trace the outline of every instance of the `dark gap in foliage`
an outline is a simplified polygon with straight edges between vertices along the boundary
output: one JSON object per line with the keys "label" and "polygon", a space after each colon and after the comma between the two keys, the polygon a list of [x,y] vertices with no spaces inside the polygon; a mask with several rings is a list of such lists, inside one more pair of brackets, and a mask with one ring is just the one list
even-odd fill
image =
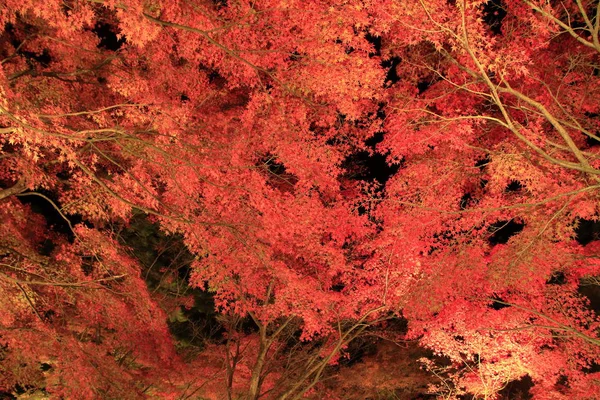
{"label": "dark gap in foliage", "polygon": [[[365,140],[365,145],[369,147],[375,151],[377,144],[382,142],[384,138],[384,131],[380,130],[374,133],[374,135]],[[383,123],[387,116],[385,109],[385,103],[378,103],[378,109],[375,114],[375,118]]]}
{"label": "dark gap in foliage", "polygon": [[[172,335],[179,341],[185,345],[203,346],[207,339],[215,341],[219,341],[223,339],[225,333],[225,329],[218,321],[214,303],[212,297],[204,296],[197,296],[193,307],[188,310],[184,308],[181,309],[182,320],[173,320],[168,323],[169,329]],[[254,333],[256,329],[248,329],[244,329]]]}
{"label": "dark gap in foliage", "polygon": [[45,256],[49,256],[55,248],[56,247],[53,241],[47,238],[40,244],[38,251],[40,255]]}
{"label": "dark gap in foliage", "polygon": [[366,140],[365,143],[369,148],[375,149],[376,145],[384,140],[384,132],[382,131],[378,131],[371,137]]}
{"label": "dark gap in foliage", "polygon": [[[134,255],[141,263],[144,268],[144,277],[151,287],[156,287],[160,285],[165,273],[172,273],[175,277],[188,276],[190,265],[195,258],[187,249],[180,235],[167,235],[160,231],[158,224],[150,222],[146,216],[142,214],[138,214],[132,218],[127,228],[120,232],[119,237],[122,243],[132,249]],[[180,272],[181,268],[185,271]]]}
{"label": "dark gap in foliage", "polygon": [[490,0],[484,5],[482,10],[483,18],[484,23],[487,24],[491,31],[496,35],[501,34],[502,28],[502,20],[506,17],[507,13],[504,2],[501,0]]}
{"label": "dark gap in foliage", "polygon": [[472,194],[470,193],[465,193],[461,198],[459,204],[460,210],[465,210],[469,206],[473,199]]}
{"label": "dark gap in foliage", "polygon": [[492,299],[492,303],[488,306],[492,309],[497,311],[498,310],[499,310],[510,307],[509,305],[505,304],[504,300],[501,297],[497,296],[493,296]]}
{"label": "dark gap in foliage", "polygon": [[278,189],[283,192],[292,192],[298,180],[296,176],[288,172],[284,164],[277,161],[275,156],[271,154],[268,154],[260,159],[257,166],[261,167],[265,171],[265,175],[267,179],[267,183],[274,188]]}
{"label": "dark gap in foliage", "polygon": [[288,58],[288,61],[297,61],[301,59],[302,57],[302,56],[299,52],[295,51],[293,52],[292,52]]}
{"label": "dark gap in foliage", "polygon": [[[285,337],[285,343],[284,352],[290,350],[294,348],[301,347],[305,346],[307,348],[314,344],[309,342],[304,341],[304,342],[300,340],[302,333],[302,329],[295,325]],[[315,344],[318,344],[320,342],[318,338]]]}
{"label": "dark gap in foliage", "polygon": [[239,331],[243,332],[244,334],[249,335],[259,332],[259,328],[255,321],[251,318],[243,318],[241,322],[239,329]]}
{"label": "dark gap in foliage", "polygon": [[[591,148],[593,147],[600,146],[600,141],[599,141],[592,137],[586,135],[586,142],[587,148]],[[595,135],[598,136],[598,134]]]}
{"label": "dark gap in foliage", "polygon": [[515,222],[513,219],[509,221],[499,221],[493,224],[489,228],[491,234],[488,240],[491,245],[506,244],[511,237],[517,234],[522,231],[525,225],[522,223]]}
{"label": "dark gap in foliage", "polygon": [[[225,102],[221,103],[220,106],[221,111],[225,111],[238,108],[243,107],[247,105],[250,99],[249,95],[245,91],[236,89],[231,91]],[[264,88],[268,91],[269,89],[268,87]],[[223,85],[225,84],[223,81]]]}
{"label": "dark gap in foliage", "polygon": [[386,86],[390,86],[398,82],[400,78],[397,72],[397,67],[401,61],[400,57],[395,56],[381,62],[382,67],[387,70],[387,73],[384,82]]}
{"label": "dark gap in foliage", "polygon": [[420,80],[417,84],[417,88],[419,96],[421,94],[430,87],[430,81],[428,80]]}
{"label": "dark gap in foliage", "polygon": [[479,187],[484,190],[487,185],[489,181],[486,179],[480,179],[479,183]]}
{"label": "dark gap in foliage", "polygon": [[342,292],[346,285],[342,283],[337,283],[333,285],[332,285],[330,289],[331,291],[336,292]]}
{"label": "dark gap in foliage", "polygon": [[368,182],[374,182],[376,181],[383,185],[388,181],[390,177],[396,173],[400,169],[401,165],[400,163],[392,164],[393,165],[388,164],[386,155],[379,153],[374,153],[366,151],[358,151],[348,156],[342,164],[342,168],[346,169],[349,173],[347,177],[354,180],[360,180]]}
{"label": "dark gap in foliage", "polygon": [[189,64],[188,60],[184,57],[178,57],[177,59],[172,61],[173,65],[177,67],[181,67],[185,66]]}
{"label": "dark gap in foliage", "polygon": [[226,78],[221,75],[217,70],[201,64],[198,69],[205,74],[209,83],[220,89],[226,86],[227,81]]}
{"label": "dark gap in foliage", "polygon": [[365,206],[361,205],[359,207],[358,205],[357,211],[358,215],[362,216],[367,214],[367,208]]}
{"label": "dark gap in foliage", "polygon": [[444,230],[444,231],[436,233],[433,234],[433,237],[439,242],[451,242],[455,237],[455,232],[454,232],[450,230]]}
{"label": "dark gap in foliage", "polygon": [[487,166],[491,161],[491,160],[488,155],[486,157],[479,159],[475,162],[474,166],[478,168],[483,171],[484,170],[488,167]]}
{"label": "dark gap in foliage", "polygon": [[47,363],[41,363],[40,368],[40,370],[44,372],[49,370],[52,369],[52,365]]}
{"label": "dark gap in foliage", "polygon": [[226,0],[212,0],[212,2],[217,10],[220,10],[224,8],[228,7],[228,1]]}
{"label": "dark gap in foliage", "polygon": [[522,185],[519,181],[515,180],[513,180],[506,186],[505,191],[506,192],[517,192],[521,190],[523,186]]}
{"label": "dark gap in foliage", "polygon": [[37,53],[28,51],[20,50],[19,53],[25,57],[29,62],[34,61],[39,64],[43,67],[48,67],[52,59],[48,50],[49,49],[43,49],[42,53]]}
{"label": "dark gap in foliage", "polygon": [[378,105],[378,109],[376,113],[376,116],[378,120],[384,121],[386,118],[387,114],[385,110],[386,103],[379,103]]}
{"label": "dark gap in foliage", "polygon": [[[567,12],[559,16],[560,20],[564,23],[568,25],[575,31],[587,31],[588,27],[585,20],[580,12],[571,13]],[[597,5],[597,1],[589,1],[587,9],[585,10],[588,16],[595,15]],[[555,0],[549,3],[554,7],[561,7],[562,2]]]}
{"label": "dark gap in foliage", "polygon": [[397,333],[406,334],[408,331],[408,321],[406,318],[400,317],[396,317],[386,321],[386,322],[384,326],[386,332],[393,332]]}
{"label": "dark gap in foliage", "polygon": [[55,174],[58,179],[62,181],[67,181],[72,178],[72,171],[71,171],[67,168],[63,169],[65,170],[60,171]]}
{"label": "dark gap in foliage", "polygon": [[[415,396],[417,397],[410,397],[411,399],[412,400],[430,400],[439,399],[439,396],[434,394],[421,393],[417,394],[413,393],[409,393],[410,396]],[[400,396],[404,393],[404,389],[395,389],[394,394],[394,396]],[[427,390],[427,387],[423,387],[422,390],[425,391]],[[408,397],[394,397],[397,398],[403,398],[401,399],[408,398]],[[400,394],[396,393],[400,392]]]}
{"label": "dark gap in foliage", "polygon": [[224,78],[215,70],[211,70],[207,75],[207,77],[209,81],[209,83],[213,83],[218,80],[224,80]]}
{"label": "dark gap in foliage", "polygon": [[117,28],[107,23],[101,22],[97,22],[95,26],[91,31],[101,40],[96,47],[103,49],[116,52],[126,43],[125,37],[118,38],[117,33]]}
{"label": "dark gap in foliage", "polygon": [[488,77],[492,83],[496,84],[496,85],[500,84],[500,80],[499,82],[497,75],[494,71],[492,71],[488,73]]}
{"label": "dark gap in foliage", "polygon": [[[17,33],[25,32],[27,35],[37,31],[37,28],[19,18],[17,21],[19,27],[18,30],[12,22],[8,22],[4,27],[4,30],[1,36],[6,37],[15,50],[19,48],[23,43],[23,38]],[[23,49],[20,49],[15,52],[27,59],[28,63],[35,62],[46,68],[51,61],[51,58],[48,49],[43,49],[41,53],[27,51]],[[2,57],[9,57],[11,54],[3,54]]]}
{"label": "dark gap in foliage", "polygon": [[63,0],[61,5],[60,8],[62,12],[65,17],[69,17],[73,14],[71,13],[75,7],[75,0]]}
{"label": "dark gap in foliage", "polygon": [[[130,248],[134,256],[142,266],[141,275],[150,289],[155,292],[160,291],[163,295],[175,298],[183,296],[193,296],[194,302],[190,309],[181,308],[181,319],[175,318],[169,322],[170,331],[180,343],[199,345],[207,338],[218,339],[223,335],[223,328],[218,321],[213,296],[209,291],[190,287],[191,264],[195,257],[189,252],[180,235],[167,235],[161,231],[158,224],[150,221],[146,215],[140,213],[133,217],[127,227],[119,233],[120,242]],[[171,279],[164,279],[170,275]]]}
{"label": "dark gap in foliage", "polygon": [[81,267],[82,272],[87,276],[91,275],[94,269],[94,265],[97,261],[95,257],[91,256],[82,256],[81,259],[82,260]]}
{"label": "dark gap in foliage", "polygon": [[344,356],[340,358],[339,365],[345,367],[350,367],[363,361],[365,357],[372,356],[377,353],[377,346],[378,340],[369,336],[367,337],[360,337],[351,341],[343,352]]}
{"label": "dark gap in foliage", "polygon": [[439,246],[431,246],[427,252],[426,254],[427,256],[431,256],[433,254],[438,250],[440,249]]}
{"label": "dark gap in foliage", "polygon": [[[70,243],[74,243],[75,237],[67,222],[49,201],[37,195],[27,195],[27,193],[34,193],[31,191],[27,191],[17,196],[22,204],[29,205],[32,211],[43,216],[50,230],[66,237]],[[77,215],[65,215],[71,224],[73,226],[82,222],[89,227],[93,225],[82,218],[81,215],[75,214]],[[39,189],[34,192],[42,194],[48,198],[60,209],[61,207],[60,203],[53,193],[43,189]]]}
{"label": "dark gap in foliage", "polygon": [[381,56],[382,40],[381,36],[374,35],[370,33],[366,33],[365,38],[369,43],[373,45],[374,51],[375,52],[371,52],[367,55],[371,58],[374,57]]}
{"label": "dark gap in foliage", "polygon": [[177,275],[179,279],[185,282],[189,285],[190,281],[191,272],[192,272],[191,266],[190,264],[187,264],[183,265],[177,269]]}
{"label": "dark gap in foliage", "polygon": [[530,392],[530,389],[534,386],[534,382],[529,375],[525,375],[525,376],[517,380],[509,381],[503,389],[499,391],[499,394],[502,399],[511,400],[528,400],[533,398],[533,396]]}
{"label": "dark gap in foliage", "polygon": [[53,310],[48,310],[43,313],[43,317],[44,321],[48,323],[52,323],[53,319],[56,314],[57,313]]}
{"label": "dark gap in foliage", "polygon": [[[584,135],[585,137],[586,144],[587,148],[592,148],[598,146],[600,146],[600,141],[588,135]],[[594,134],[597,138],[600,134],[600,132],[595,132]]]}
{"label": "dark gap in foliage", "polygon": [[[26,395],[31,392],[36,390],[36,387],[35,387],[31,385],[24,385],[16,384],[13,388],[12,392],[10,399],[15,398],[15,399],[22,398],[22,396]],[[13,396],[16,395],[16,397]]]}
{"label": "dark gap in foliage", "polygon": [[[371,151],[361,150],[348,155],[342,164],[342,168],[347,171],[346,178],[353,180],[359,180],[372,183],[376,181],[382,185],[381,190],[385,184],[399,169],[403,167],[403,163],[399,162],[390,164],[387,159],[387,155],[376,151],[376,145],[384,140],[384,131],[377,131],[373,136],[365,140],[365,145],[372,149]],[[375,117],[382,121],[386,118],[385,103],[380,103],[377,111]],[[341,115],[340,119],[343,123],[345,116]]]}
{"label": "dark gap in foliage", "polygon": [[346,122],[347,117],[346,115],[339,112],[337,112],[337,121],[340,127],[341,126]]}
{"label": "dark gap in foliage", "polygon": [[[386,115],[385,110],[381,107],[375,112],[370,112],[364,120],[355,122],[354,126],[357,128],[362,129],[368,130],[373,124],[378,124],[378,128],[383,128],[383,123],[385,119]],[[384,131],[377,129],[373,134],[373,135],[364,140],[364,144],[369,147],[374,151],[376,150],[376,145],[383,140]]]}
{"label": "dark gap in foliage", "polygon": [[16,37],[14,24],[11,22],[7,22],[4,27],[3,37],[5,35],[6,35],[10,37],[10,41],[11,45],[15,48],[18,48],[21,44],[23,42]]}
{"label": "dark gap in foliage", "polygon": [[[600,141],[588,135],[584,134],[583,134],[585,137],[587,148],[592,148],[598,146],[600,146]],[[594,119],[600,117],[600,113],[585,112],[584,114],[587,118]],[[594,76],[599,76],[600,74],[600,69],[598,68],[594,68],[594,73],[593,71]],[[600,137],[600,131],[596,130],[598,131],[593,132],[593,136]]]}
{"label": "dark gap in foliage", "polygon": [[550,278],[548,279],[547,284],[552,285],[563,285],[567,283],[566,277],[564,273],[561,271],[557,271],[552,274]]}
{"label": "dark gap in foliage", "polygon": [[555,387],[558,390],[556,391],[562,392],[566,389],[569,388],[569,384],[568,377],[565,375],[560,375],[556,382]]}
{"label": "dark gap in foliage", "polygon": [[592,363],[589,367],[585,367],[582,369],[584,373],[589,374],[597,373],[600,372],[600,364],[593,362]]}
{"label": "dark gap in foliage", "polygon": [[180,96],[180,101],[184,103],[189,102],[190,100],[190,98],[184,93],[183,92]]}
{"label": "dark gap in foliage", "polygon": [[600,239],[600,221],[596,221],[585,219],[579,219],[576,223],[575,234],[575,238],[578,243],[585,246],[589,243]]}
{"label": "dark gap in foliage", "polygon": [[438,79],[427,78],[420,80],[417,84],[418,94],[420,95],[422,94],[434,84],[439,81]]}
{"label": "dark gap in foliage", "polygon": [[586,298],[589,302],[589,308],[595,312],[595,313],[600,314],[600,286],[596,284],[586,284],[584,283],[579,285],[578,289],[578,293]]}

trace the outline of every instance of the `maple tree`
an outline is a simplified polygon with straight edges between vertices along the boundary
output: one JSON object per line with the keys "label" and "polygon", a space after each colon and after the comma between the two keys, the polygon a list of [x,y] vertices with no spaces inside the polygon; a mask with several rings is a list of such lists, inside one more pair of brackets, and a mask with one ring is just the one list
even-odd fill
{"label": "maple tree", "polygon": [[[581,278],[598,274],[593,248],[582,248],[575,240],[577,224],[583,219],[597,220],[597,190],[598,66],[598,17],[593,3],[575,2],[559,6],[525,1],[502,4],[502,18],[485,13],[485,2],[428,3],[418,2],[419,15],[407,9],[395,10],[397,24],[380,28],[401,31],[390,40],[387,52],[402,59],[397,72],[405,80],[392,89],[386,135],[378,147],[389,150],[392,158],[402,159],[406,166],[388,182],[380,213],[389,234],[388,243],[401,242],[423,257],[416,272],[419,282],[404,310],[412,324],[413,335],[422,335],[421,342],[463,366],[454,377],[456,395],[466,391],[482,397],[491,397],[508,382],[528,375],[537,383],[531,391],[541,398],[570,398],[597,393],[597,374],[582,371],[598,361],[597,317],[588,311],[577,291]],[[397,254],[403,250],[388,245]]]}
{"label": "maple tree", "polygon": [[[507,384],[529,377],[538,398],[582,398],[599,393],[599,319],[579,287],[600,275],[594,240],[585,246],[576,241],[579,225],[598,219],[600,103],[600,6],[592,1],[384,1],[154,1],[124,0],[24,1],[4,0],[0,12],[0,213],[1,391],[41,391],[57,398],[274,398],[333,397],[321,381],[354,340],[366,334],[417,340],[445,361],[439,366],[433,356],[422,363],[441,383],[430,390],[450,398],[468,394],[481,398],[495,398]],[[199,306],[200,292],[210,292],[219,317],[220,340],[202,342],[193,353],[168,330]],[[172,252],[170,241],[177,242],[182,265],[154,266]],[[407,331],[399,335],[388,323],[403,317],[408,321]],[[386,159],[378,176],[370,163]],[[46,204],[46,222],[33,205]],[[142,228],[157,233],[140,242]]]}

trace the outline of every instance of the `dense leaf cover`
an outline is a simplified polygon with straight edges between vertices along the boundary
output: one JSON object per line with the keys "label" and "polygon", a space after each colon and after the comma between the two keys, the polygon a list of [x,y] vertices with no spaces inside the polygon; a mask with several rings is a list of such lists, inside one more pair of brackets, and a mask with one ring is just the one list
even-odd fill
{"label": "dense leaf cover", "polygon": [[[0,0],[0,389],[6,393],[41,393],[52,398],[278,398],[344,398],[321,380],[357,338],[367,334],[392,340],[414,340],[430,351],[421,364],[435,379],[428,391],[446,398],[498,398],[508,383],[530,379],[530,395],[540,399],[587,399],[600,397],[600,321],[590,300],[600,277],[599,241],[581,239],[583,225],[593,226],[600,214],[600,5],[597,1],[365,0],[228,0]],[[200,345],[184,345],[168,326],[186,321],[205,291],[212,294],[221,328]],[[162,266],[162,277],[148,266],[170,251],[165,238],[178,239],[185,266]],[[155,228],[156,237],[131,240],[139,220]],[[407,329],[391,329],[398,320],[407,320]]]}

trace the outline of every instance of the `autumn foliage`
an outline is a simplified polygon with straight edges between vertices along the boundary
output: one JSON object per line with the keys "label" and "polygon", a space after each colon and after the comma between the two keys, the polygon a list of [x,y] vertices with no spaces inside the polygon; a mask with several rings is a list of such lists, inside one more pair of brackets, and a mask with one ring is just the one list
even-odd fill
{"label": "autumn foliage", "polygon": [[[0,0],[0,391],[8,396],[91,399],[177,398],[248,399],[346,398],[334,372],[360,343],[415,341],[422,347],[420,363],[430,378],[427,393],[444,398],[500,399],[515,382],[529,381],[528,396],[538,399],[588,399],[600,397],[600,243],[594,235],[600,214],[600,3],[592,0],[475,0],[226,1],[138,0]],[[360,368],[379,373],[405,365],[387,360]],[[369,388],[379,378],[368,372]]]}

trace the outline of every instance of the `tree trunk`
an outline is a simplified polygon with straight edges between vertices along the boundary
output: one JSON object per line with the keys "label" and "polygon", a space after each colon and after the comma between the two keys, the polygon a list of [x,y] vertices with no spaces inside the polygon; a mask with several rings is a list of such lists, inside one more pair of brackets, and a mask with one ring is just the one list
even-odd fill
{"label": "tree trunk", "polygon": [[266,333],[266,327],[261,325],[260,329],[260,333],[261,341],[257,358],[256,362],[253,368],[252,373],[248,395],[248,400],[258,400],[260,393],[260,388],[262,371],[266,360],[267,353],[269,348],[269,344],[267,340]]}
{"label": "tree trunk", "polygon": [[258,356],[252,372],[248,397],[249,400],[257,400],[260,394],[260,388],[261,376],[263,368],[265,363],[268,347],[262,342],[261,344]]}

